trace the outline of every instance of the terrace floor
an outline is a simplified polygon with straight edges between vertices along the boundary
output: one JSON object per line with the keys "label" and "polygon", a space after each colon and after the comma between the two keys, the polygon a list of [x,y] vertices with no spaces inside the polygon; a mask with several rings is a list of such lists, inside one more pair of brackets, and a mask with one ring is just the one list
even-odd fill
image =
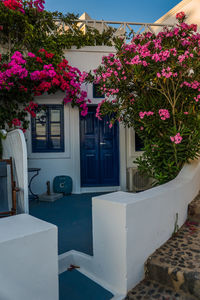
{"label": "terrace floor", "polygon": [[[88,193],[86,194],[76,194],[64,197],[53,202],[30,201],[30,214],[38,218],[56,225],[58,228],[58,254],[61,254],[73,249],[85,253],[89,255],[93,255],[92,238],[92,197],[100,195],[103,193]],[[59,275],[59,300],[108,300],[112,298],[112,294],[76,270],[71,271],[67,271]]]}

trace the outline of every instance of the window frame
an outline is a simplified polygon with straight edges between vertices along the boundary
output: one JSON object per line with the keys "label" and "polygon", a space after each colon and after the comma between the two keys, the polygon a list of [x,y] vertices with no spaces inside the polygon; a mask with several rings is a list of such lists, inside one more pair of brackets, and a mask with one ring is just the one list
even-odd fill
{"label": "window frame", "polygon": [[[36,145],[36,140],[37,136],[41,136],[36,134],[36,118],[31,118],[31,131],[32,149],[32,153],[50,153],[63,152],[65,151],[64,142],[64,105],[60,104],[46,104],[44,105],[40,104],[39,107],[45,106],[46,110],[47,117],[46,120],[46,127],[47,125],[46,134],[43,136],[46,136],[47,143],[47,147],[41,148],[39,149]],[[51,137],[56,137],[60,136],[60,147],[55,149],[56,148],[52,148],[48,145],[50,145]],[[51,110],[59,110],[60,112],[60,120],[59,122],[51,121]],[[54,123],[59,123],[60,125],[60,135],[55,135],[51,134],[51,124],[56,124]]]}

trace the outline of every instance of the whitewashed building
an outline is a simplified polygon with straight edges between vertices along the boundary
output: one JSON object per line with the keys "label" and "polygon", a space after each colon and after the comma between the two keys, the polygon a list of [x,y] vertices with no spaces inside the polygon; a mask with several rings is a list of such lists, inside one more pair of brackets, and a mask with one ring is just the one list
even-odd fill
{"label": "whitewashed building", "polygon": [[[77,108],[72,108],[70,104],[65,105],[61,104],[64,97],[64,93],[58,93],[54,95],[45,95],[37,98],[38,104],[45,104],[51,119],[47,121],[48,125],[40,126],[36,129],[32,121],[30,128],[26,133],[26,137],[28,149],[28,164],[29,168],[42,168],[38,176],[33,180],[32,187],[33,191],[38,194],[43,193],[46,189],[46,180],[52,182],[55,176],[62,175],[67,175],[71,177],[73,181],[73,193],[77,193],[97,191],[107,191],[126,190],[126,173],[128,168],[133,166],[133,160],[139,155],[140,151],[136,151],[135,146],[135,135],[133,130],[127,130],[121,125],[117,125],[111,130],[105,121],[99,122],[95,116],[96,105],[103,100],[95,94],[95,89],[90,83],[84,87],[88,94],[88,97],[92,102],[89,108],[89,115],[85,118],[81,117]],[[79,49],[73,49],[66,51],[65,56],[70,65],[77,67],[82,71],[89,71],[97,68],[100,64],[103,56],[116,51],[113,47],[99,46],[93,47],[86,47]],[[39,135],[36,139],[43,139],[44,143],[49,143],[50,135],[54,136],[55,141],[53,141],[54,145],[37,148],[35,144],[35,135],[36,131],[40,131]]]}
{"label": "whitewashed building", "polygon": [[189,24],[198,24],[196,25],[200,26],[200,1],[198,0],[183,0],[175,6],[160,18],[154,23],[156,24],[160,24],[158,23],[167,24],[173,24],[177,23],[176,16],[176,14],[182,11],[185,13],[187,18],[186,21]]}
{"label": "whitewashed building", "polygon": [[[138,174],[136,170],[136,166],[133,162],[141,153],[141,141],[136,137],[133,129],[125,129],[122,124],[117,124],[110,130],[106,120],[100,122],[95,116],[95,111],[98,104],[103,98],[97,92],[95,85],[89,84],[84,87],[87,92],[89,98],[92,102],[89,106],[89,113],[85,118],[81,117],[77,108],[72,108],[70,104],[63,106],[62,101],[64,97],[64,93],[58,93],[54,95],[46,95],[36,98],[39,104],[45,104],[47,108],[46,120],[46,124],[42,126],[32,121],[30,128],[26,134],[28,150],[28,162],[29,168],[40,168],[39,176],[35,177],[32,183],[32,188],[35,193],[40,194],[45,192],[47,181],[53,182],[54,177],[60,175],[67,175],[71,177],[73,181],[73,193],[115,191],[120,190],[124,191],[129,190],[143,190],[149,187],[150,183],[146,178],[142,179]],[[77,67],[82,71],[88,72],[97,68],[101,63],[102,57],[111,53],[115,53],[115,48],[106,46],[89,46],[79,49],[74,48],[65,51],[65,56],[71,66]],[[85,29],[84,25],[88,22],[94,22],[91,26],[99,30],[111,26],[115,26],[116,30],[115,35],[120,35],[135,28],[140,32],[143,30],[154,30],[163,27],[161,21],[154,24],[129,22],[125,23],[108,21],[94,21],[85,13],[80,17],[83,24],[79,23],[80,28]]]}

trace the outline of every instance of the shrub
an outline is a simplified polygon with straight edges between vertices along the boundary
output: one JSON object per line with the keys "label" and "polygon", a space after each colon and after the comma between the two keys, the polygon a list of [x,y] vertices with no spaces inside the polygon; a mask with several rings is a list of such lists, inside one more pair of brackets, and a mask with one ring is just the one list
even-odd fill
{"label": "shrub", "polygon": [[144,151],[141,157],[136,161],[140,170],[153,177],[160,184],[168,181],[172,179],[178,174],[184,163],[189,161],[198,157],[200,152],[200,75],[200,34],[196,33],[197,25],[188,25],[184,22],[185,18],[184,12],[177,15],[178,23],[176,26],[170,29],[166,28],[157,34],[147,32],[134,36],[130,44],[126,44],[120,39],[116,45],[117,49],[116,55],[111,54],[103,58],[101,66],[91,74],[87,76],[89,81],[95,80],[100,86],[101,93],[105,93],[106,97],[99,105],[97,111],[97,117],[101,118],[105,115],[110,115],[110,128],[116,120],[128,127],[133,127],[144,143]]}

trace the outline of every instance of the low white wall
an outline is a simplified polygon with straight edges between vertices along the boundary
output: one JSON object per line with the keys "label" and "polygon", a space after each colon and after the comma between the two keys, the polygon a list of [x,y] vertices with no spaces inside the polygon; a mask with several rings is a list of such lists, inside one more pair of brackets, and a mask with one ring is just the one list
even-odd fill
{"label": "low white wall", "polygon": [[26,214],[22,214],[16,216],[0,219],[0,299],[5,300],[58,300],[58,270],[57,247],[57,227]]}
{"label": "low white wall", "polygon": [[[93,248],[94,256],[92,257],[74,251],[70,254],[73,259],[73,263],[80,265],[80,271],[97,281],[117,294],[125,295],[127,291],[136,285],[144,276],[144,264],[147,258],[172,235],[174,228],[176,213],[178,213],[178,225],[181,226],[187,218],[187,207],[197,194],[200,188],[200,160],[192,162],[190,165],[185,165],[179,175],[173,180],[168,183],[137,194],[122,192],[118,192],[93,198]],[[63,271],[69,260],[66,253],[60,257],[60,269]]]}
{"label": "low white wall", "polygon": [[6,139],[2,141],[3,143],[3,158],[6,159],[11,157],[13,158],[14,176],[14,180],[16,181],[16,185],[20,190],[17,194],[17,212],[20,213],[28,213],[29,208],[28,195],[28,186],[27,163],[27,150],[25,138],[23,133],[22,130],[17,129],[12,131],[8,132]]}

